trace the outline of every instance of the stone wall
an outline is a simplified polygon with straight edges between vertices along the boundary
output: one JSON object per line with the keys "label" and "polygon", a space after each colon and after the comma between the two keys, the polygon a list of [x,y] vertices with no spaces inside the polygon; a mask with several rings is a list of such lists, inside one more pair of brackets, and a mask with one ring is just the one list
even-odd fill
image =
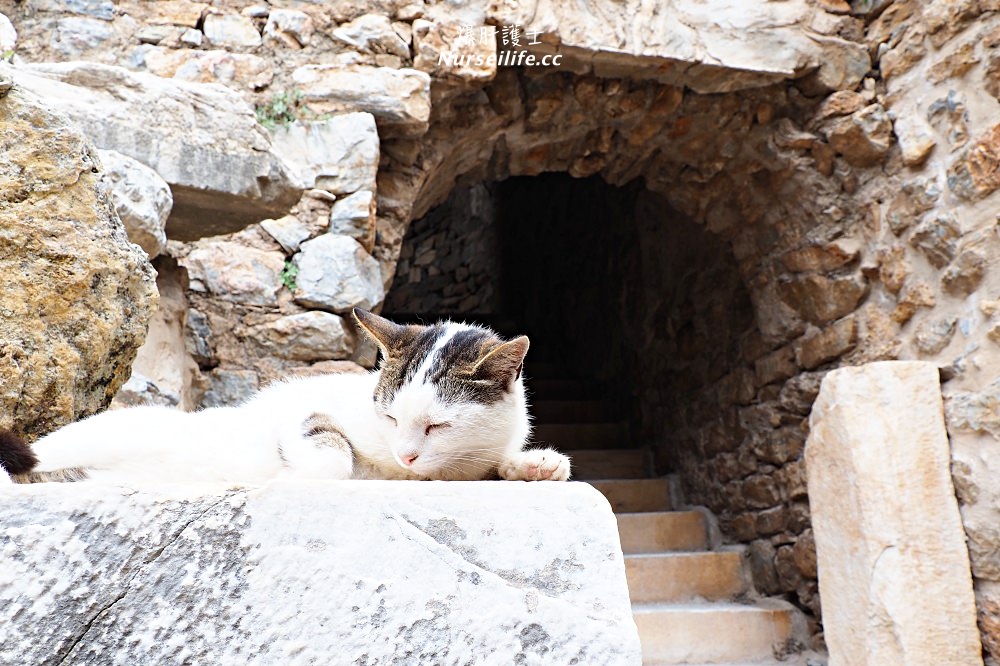
{"label": "stone wall", "polygon": [[477,184],[469,187],[456,187],[445,202],[411,224],[403,241],[394,280],[388,292],[384,308],[385,313],[404,313],[466,315],[494,315],[499,313],[500,295],[500,252],[494,202],[486,185]]}
{"label": "stone wall", "polygon": [[[232,385],[245,386],[312,361],[279,358],[285,317],[340,310],[307,294],[335,297],[301,277],[308,270],[294,244],[345,236],[377,261],[382,286],[391,284],[410,223],[446,201],[457,183],[490,182],[557,171],[621,186],[636,181],[656,196],[634,193],[640,261],[622,274],[631,296],[624,311],[643,313],[632,329],[635,357],[643,358],[636,424],[656,449],[661,470],[680,470],[688,497],[718,511],[727,538],[750,543],[758,584],[816,610],[815,569],[801,459],[805,423],[821,376],[833,367],[897,358],[926,358],[942,367],[955,474],[970,550],[985,645],[1000,652],[1000,563],[997,397],[1000,365],[1000,278],[988,259],[998,254],[995,211],[999,187],[995,45],[1000,9],[992,0],[764,3],[757,12],[678,0],[671,11],[645,17],[638,32],[594,27],[588,17],[603,16],[616,26],[629,11],[599,0],[533,17],[517,2],[478,7],[370,2],[272,7],[236,2],[0,3],[21,34],[18,59],[94,59],[167,76],[228,84],[258,106],[262,120],[278,122],[283,147],[309,145],[291,135],[356,112],[371,114],[377,129],[377,155],[339,148],[346,171],[325,163],[297,174],[306,187],[327,193],[304,198],[290,220],[173,249],[191,276],[189,321],[194,355],[214,387],[222,372],[259,374],[234,374]],[[460,24],[523,22],[544,38],[533,52],[565,54],[562,67],[441,67],[435,55],[457,46]],[[234,248],[237,244],[250,269],[240,274],[217,262]],[[303,129],[282,129],[280,102],[292,107]],[[289,261],[300,270],[294,294],[281,280]],[[460,48],[492,53],[497,37]],[[332,208],[345,200],[352,206],[332,225]],[[297,148],[298,162],[316,165],[319,158]],[[228,280],[246,273],[267,285]]]}

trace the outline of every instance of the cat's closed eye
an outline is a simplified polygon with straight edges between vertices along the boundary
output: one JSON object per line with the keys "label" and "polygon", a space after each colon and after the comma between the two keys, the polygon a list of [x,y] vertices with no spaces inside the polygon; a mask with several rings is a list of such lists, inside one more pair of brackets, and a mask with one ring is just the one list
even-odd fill
{"label": "cat's closed eye", "polygon": [[432,431],[445,428],[450,427],[451,423],[439,423],[435,424],[430,424],[426,426],[425,431],[425,436],[429,436]]}
{"label": "cat's closed eye", "polygon": [[386,413],[385,417],[390,420],[393,424],[395,426],[399,425],[396,419],[396,418]]}

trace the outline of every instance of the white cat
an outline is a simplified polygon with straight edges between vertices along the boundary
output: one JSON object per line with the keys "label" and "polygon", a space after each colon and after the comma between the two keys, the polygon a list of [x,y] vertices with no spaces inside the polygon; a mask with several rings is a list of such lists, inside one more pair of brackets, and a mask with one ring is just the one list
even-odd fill
{"label": "white cat", "polygon": [[506,342],[485,328],[447,321],[431,326],[402,326],[357,308],[353,313],[361,327],[382,348],[383,360],[378,371],[368,374],[342,374],[302,378],[272,384],[241,405],[187,413],[172,408],[148,406],[106,412],[69,425],[38,440],[30,449],[10,432],[0,431],[0,463],[18,483],[52,480],[89,480],[119,483],[205,481],[258,483],[279,477],[323,479],[412,479],[475,480],[498,477],[510,480],[567,480],[571,471],[568,457],[551,449],[524,449],[531,430],[521,373],[529,339],[522,336]]}

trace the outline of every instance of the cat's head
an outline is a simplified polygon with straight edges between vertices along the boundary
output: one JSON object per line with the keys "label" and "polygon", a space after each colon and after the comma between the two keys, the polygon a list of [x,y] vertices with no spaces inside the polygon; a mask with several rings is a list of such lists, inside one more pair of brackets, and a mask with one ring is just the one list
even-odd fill
{"label": "cat's head", "polygon": [[398,464],[416,474],[433,478],[481,478],[511,451],[522,447],[531,430],[520,372],[530,343],[525,335],[506,341],[484,327],[442,321],[432,326],[401,325],[357,308],[354,314],[360,326],[382,350],[380,377],[373,396],[376,412],[391,431],[393,454]]}

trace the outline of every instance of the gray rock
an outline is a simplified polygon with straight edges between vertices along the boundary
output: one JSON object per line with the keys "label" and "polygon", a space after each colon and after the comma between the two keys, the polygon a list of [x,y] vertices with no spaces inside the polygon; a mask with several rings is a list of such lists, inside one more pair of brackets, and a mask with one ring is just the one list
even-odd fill
{"label": "gray rock", "polygon": [[630,607],[616,524],[605,499],[587,484],[476,482],[433,483],[396,481],[326,482],[276,482],[259,489],[116,491],[94,484],[6,485],[0,491],[4,512],[0,542],[10,551],[0,572],[0,663],[134,664],[175,663],[189,658],[200,663],[495,664],[639,664],[640,646]]}
{"label": "gray rock", "polygon": [[101,148],[112,149],[129,156],[155,170],[171,187],[175,203],[167,225],[167,237],[186,240],[235,231],[266,217],[279,217],[287,213],[301,195],[301,187],[282,160],[272,151],[269,133],[257,123],[254,111],[239,94],[222,86],[166,79],[113,66],[79,62],[26,66],[18,70],[18,85],[45,97],[51,105],[68,116]]}
{"label": "gray rock", "polygon": [[188,270],[191,291],[210,293],[223,300],[249,305],[277,306],[277,294],[281,286],[281,274],[285,265],[284,255],[276,251],[271,252],[248,247],[232,241],[202,241],[195,244],[192,250],[177,262]]}
{"label": "gray rock", "polygon": [[407,68],[399,69],[359,65],[310,65],[301,66],[292,73],[293,83],[303,92],[303,100],[318,113],[339,113],[363,110],[375,116],[380,129],[393,136],[418,136],[427,131],[430,112],[430,78],[427,73]]}
{"label": "gray rock", "polygon": [[375,200],[371,191],[360,191],[338,200],[334,204],[331,210],[329,232],[334,234],[347,235],[359,241],[370,252],[374,245],[375,233]]}
{"label": "gray rock", "polygon": [[310,311],[283,317],[275,321],[253,329],[251,335],[255,342],[264,347],[265,351],[279,358],[301,361],[341,360],[350,358],[354,350],[353,336],[340,316],[322,311]]}
{"label": "gray rock", "polygon": [[252,48],[258,46],[263,42],[251,18],[240,15],[210,14],[204,18],[203,31],[206,40],[212,45],[230,48]]}
{"label": "gray rock", "polygon": [[379,160],[379,137],[374,117],[370,113],[359,112],[338,115],[323,121],[297,122],[274,127],[272,144],[274,152],[295,170],[297,178],[309,188],[318,188],[337,194],[344,194],[362,190],[374,190]]}
{"label": "gray rock", "polygon": [[174,407],[179,405],[181,400],[180,396],[172,392],[161,389],[153,380],[133,372],[129,379],[116,394],[112,408],[118,408],[142,405],[156,405]]}
{"label": "gray rock", "polygon": [[259,377],[255,372],[244,370],[229,370],[215,369],[208,374],[208,387],[202,395],[198,405],[201,408],[233,406],[245,401],[260,389]]}
{"label": "gray rock", "polygon": [[144,249],[152,260],[164,250],[166,243],[165,225],[174,201],[168,185],[156,172],[134,159],[112,150],[98,150],[109,181],[117,213],[125,225],[130,240]]}
{"label": "gray rock", "polygon": [[35,23],[33,29],[44,30],[50,37],[53,48],[63,56],[69,59],[78,58],[83,54],[99,47],[114,37],[114,31],[108,22],[98,19],[86,17],[69,16]]}
{"label": "gray rock", "polygon": [[303,306],[328,310],[341,314],[349,312],[354,306],[370,310],[379,305],[385,296],[378,262],[354,239],[344,236],[325,234],[302,244],[301,251],[293,260],[298,268],[295,293],[295,301]]}
{"label": "gray rock", "polygon": [[109,0],[32,0],[32,7],[35,11],[82,15],[109,21],[113,20],[115,11],[114,3]]}

